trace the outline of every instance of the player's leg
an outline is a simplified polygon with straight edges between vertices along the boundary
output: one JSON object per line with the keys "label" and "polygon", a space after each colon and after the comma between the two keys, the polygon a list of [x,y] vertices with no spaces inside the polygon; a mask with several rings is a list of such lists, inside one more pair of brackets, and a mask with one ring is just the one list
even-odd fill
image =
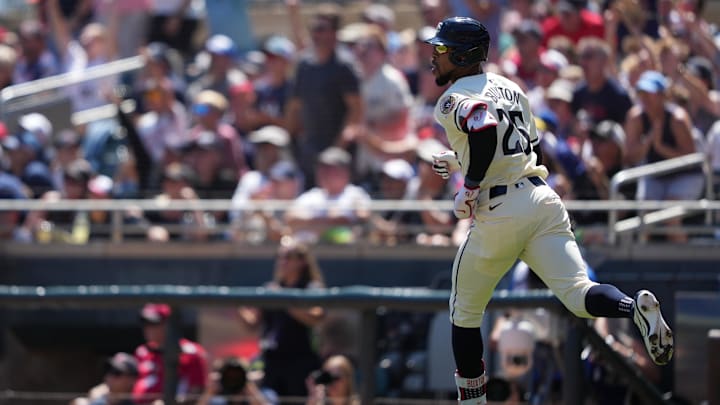
{"label": "player's leg", "polygon": [[452,326],[452,347],[457,369],[455,375],[455,379],[458,390],[458,398],[461,404],[486,404],[485,387],[486,382],[483,355],[484,348],[480,328],[485,309],[499,280],[516,259],[512,255],[502,254],[497,255],[493,253],[493,245],[486,240],[490,235],[499,236],[487,229],[471,231],[467,239],[459,249],[453,263],[452,286],[450,301],[450,318]]}
{"label": "player's leg", "polygon": [[671,357],[673,350],[673,341],[672,332],[663,318],[659,308],[659,302],[651,292],[642,289],[633,299],[613,285],[596,283],[589,280],[585,263],[573,235],[570,231],[570,227],[564,207],[556,207],[555,214],[547,217],[548,225],[543,233],[529,241],[521,257],[537,274],[571,312],[580,317],[610,317],[614,318],[631,317],[639,328],[651,357],[656,364],[666,364]]}

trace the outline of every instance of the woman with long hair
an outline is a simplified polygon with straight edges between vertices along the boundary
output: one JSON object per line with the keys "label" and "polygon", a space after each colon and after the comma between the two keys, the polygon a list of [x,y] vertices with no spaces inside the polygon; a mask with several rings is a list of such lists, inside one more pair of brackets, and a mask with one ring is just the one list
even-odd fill
{"label": "woman with long hair", "polygon": [[[240,308],[240,319],[251,326],[262,325],[262,330],[260,346],[264,365],[264,376],[263,385],[274,390],[280,397],[303,397],[308,394],[304,382],[307,375],[320,366],[321,362],[313,342],[313,327],[319,324],[326,314],[322,307],[295,307],[284,309],[262,310],[255,308]],[[265,286],[273,290],[288,288],[308,289],[313,288],[324,288],[325,284],[318,264],[308,246],[290,239],[284,239],[281,243],[277,253],[273,280]]]}

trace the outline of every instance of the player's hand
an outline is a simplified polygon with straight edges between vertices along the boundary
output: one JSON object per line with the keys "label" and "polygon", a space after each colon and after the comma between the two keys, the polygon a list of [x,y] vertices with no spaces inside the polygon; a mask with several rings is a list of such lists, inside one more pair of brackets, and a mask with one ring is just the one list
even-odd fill
{"label": "player's hand", "polygon": [[472,188],[463,185],[455,196],[454,203],[454,214],[459,219],[466,219],[472,217],[480,191],[479,186]]}
{"label": "player's hand", "polygon": [[432,155],[433,159],[433,171],[438,175],[444,179],[448,179],[453,171],[457,171],[460,170],[460,165],[456,155],[454,151],[450,150],[446,150]]}

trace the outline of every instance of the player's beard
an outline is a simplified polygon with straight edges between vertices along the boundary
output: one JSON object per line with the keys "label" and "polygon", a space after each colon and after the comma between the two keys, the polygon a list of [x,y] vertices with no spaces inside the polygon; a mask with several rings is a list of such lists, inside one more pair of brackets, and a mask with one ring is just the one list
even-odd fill
{"label": "player's beard", "polygon": [[436,85],[439,86],[443,86],[447,84],[451,81],[451,77],[450,73],[446,73],[441,75],[436,76],[435,81]]}

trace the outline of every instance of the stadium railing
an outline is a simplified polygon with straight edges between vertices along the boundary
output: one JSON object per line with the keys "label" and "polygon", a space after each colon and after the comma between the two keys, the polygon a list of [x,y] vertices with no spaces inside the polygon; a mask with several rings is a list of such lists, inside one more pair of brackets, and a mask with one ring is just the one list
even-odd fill
{"label": "stadium railing", "polygon": [[[434,311],[446,309],[449,291],[423,288],[384,288],[364,286],[335,287],[315,290],[297,289],[274,290],[258,287],[160,285],[28,286],[0,285],[0,307],[22,310],[32,309],[105,308],[137,307],[147,302],[166,302],[174,308],[170,321],[171,328],[167,338],[168,343],[177,338],[180,311],[183,307],[202,306],[230,306],[249,305],[267,308],[281,308],[320,305],[327,308],[353,309],[361,312],[360,362],[359,371],[362,376],[375,376],[376,341],[376,312],[379,307],[408,311]],[[661,405],[668,403],[657,388],[642,378],[639,372],[609,346],[586,321],[573,317],[549,290],[538,290],[517,292],[501,290],[495,292],[488,305],[488,310],[508,308],[543,308],[570,319],[564,345],[564,362],[563,405],[578,405],[584,398],[581,363],[582,339],[585,338],[611,362],[628,382],[629,387],[645,402]],[[163,397],[165,405],[175,404],[176,380],[178,346],[166,343],[164,360],[166,373]],[[363,404],[390,403],[375,398],[375,378],[363,378],[360,390]]]}

